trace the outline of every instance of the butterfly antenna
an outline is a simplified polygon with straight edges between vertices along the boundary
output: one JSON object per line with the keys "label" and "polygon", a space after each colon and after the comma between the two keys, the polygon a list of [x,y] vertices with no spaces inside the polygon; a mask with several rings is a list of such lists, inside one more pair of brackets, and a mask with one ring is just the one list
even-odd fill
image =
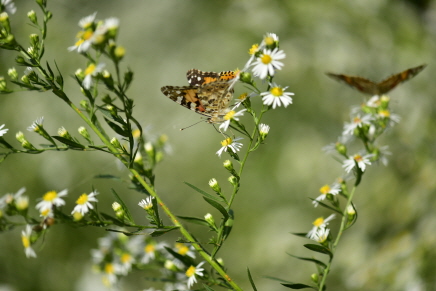
{"label": "butterfly antenna", "polygon": [[180,129],[180,131],[182,131],[198,124],[199,123],[206,121],[208,120],[201,120],[193,124],[186,127]]}

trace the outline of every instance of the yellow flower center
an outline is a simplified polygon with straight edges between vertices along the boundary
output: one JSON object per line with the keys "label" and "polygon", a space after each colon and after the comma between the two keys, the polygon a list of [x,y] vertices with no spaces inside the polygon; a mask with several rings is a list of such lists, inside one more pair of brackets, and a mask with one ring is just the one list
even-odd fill
{"label": "yellow flower center", "polygon": [[390,111],[388,110],[380,110],[379,112],[379,116],[380,115],[383,117],[390,117]]}
{"label": "yellow flower center", "polygon": [[282,96],[283,94],[283,89],[279,87],[273,87],[270,91],[273,96],[278,97]]}
{"label": "yellow flower center", "polygon": [[193,277],[191,276],[195,275],[196,268],[194,266],[190,266],[186,272],[187,273],[185,273],[187,277]]}
{"label": "yellow flower center", "polygon": [[330,189],[329,185],[323,185],[325,186],[321,187],[319,191],[323,194],[327,194],[330,190]]}
{"label": "yellow flower center", "polygon": [[86,68],[84,73],[85,75],[89,75],[93,73],[95,71],[96,67],[96,65],[92,63],[93,64],[91,64]]}
{"label": "yellow flower center", "polygon": [[230,145],[232,143],[232,139],[230,137],[226,139],[222,141],[221,140],[221,145],[224,147]]}
{"label": "yellow flower center", "polygon": [[354,117],[353,119],[353,123],[358,124],[356,123],[360,123],[363,121],[359,118],[361,117]]}
{"label": "yellow flower center", "polygon": [[232,119],[236,112],[233,110],[232,110],[228,112],[224,117],[225,120],[229,120]]}
{"label": "yellow flower center", "polygon": [[57,192],[55,191],[51,191],[47,192],[45,195],[44,193],[43,200],[46,201],[53,201],[57,196]]}
{"label": "yellow flower center", "polygon": [[265,38],[264,41],[267,46],[270,46],[274,44],[274,38],[270,36],[269,36]]}
{"label": "yellow flower center", "polygon": [[111,263],[107,263],[104,268],[105,273],[109,274],[113,274],[115,270],[113,269],[115,269],[113,264]]}
{"label": "yellow flower center", "polygon": [[354,160],[357,162],[360,162],[364,159],[363,158],[361,155],[357,154],[354,156]]}
{"label": "yellow flower center", "polygon": [[22,236],[22,243],[24,247],[25,248],[31,247],[30,246],[30,241],[28,236]]}
{"label": "yellow flower center", "polygon": [[88,195],[84,193],[85,194],[83,194],[77,199],[76,204],[83,205],[87,202],[88,202]]}
{"label": "yellow flower center", "polygon": [[131,261],[131,257],[130,254],[126,253],[124,253],[121,257],[120,259],[123,264],[127,263]]}
{"label": "yellow flower center", "polygon": [[251,48],[249,49],[249,53],[250,55],[254,55],[258,50],[259,45],[257,44],[253,44]]}
{"label": "yellow flower center", "polygon": [[93,36],[94,32],[92,30],[88,30],[84,32],[81,36],[82,39],[84,40],[88,40]]}
{"label": "yellow flower center", "polygon": [[45,208],[42,212],[41,210],[41,214],[43,217],[47,217],[50,212],[50,210],[48,207],[46,210]]}
{"label": "yellow flower center", "polygon": [[241,101],[243,101],[247,98],[248,94],[249,93],[243,93],[237,98]]}
{"label": "yellow flower center", "polygon": [[182,255],[186,255],[189,251],[189,249],[186,245],[179,243],[177,243],[176,246],[177,250],[178,248],[178,253]]}
{"label": "yellow flower center", "polygon": [[146,245],[144,249],[145,253],[149,254],[150,253],[154,253],[155,249],[155,246],[153,244],[150,244]]}
{"label": "yellow flower center", "polygon": [[270,55],[264,54],[263,54],[261,58],[261,60],[263,64],[267,64],[271,63],[272,59]]}
{"label": "yellow flower center", "polygon": [[316,219],[313,223],[314,226],[319,227],[324,223],[324,218],[322,217],[320,217]]}

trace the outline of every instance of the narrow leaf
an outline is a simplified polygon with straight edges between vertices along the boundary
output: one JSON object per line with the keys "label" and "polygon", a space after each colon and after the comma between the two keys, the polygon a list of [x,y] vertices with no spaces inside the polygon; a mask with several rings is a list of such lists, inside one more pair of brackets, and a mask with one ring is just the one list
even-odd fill
{"label": "narrow leaf", "polygon": [[205,196],[211,199],[215,200],[219,202],[224,202],[221,198],[214,196],[202,190],[191,184],[187,182],[183,182],[187,185],[196,191],[204,196]]}
{"label": "narrow leaf", "polygon": [[214,291],[214,289],[213,289],[208,286],[204,284],[203,283],[203,287],[208,291]]}
{"label": "narrow leaf", "polygon": [[66,145],[72,148],[79,149],[84,149],[87,148],[83,145],[70,140],[59,136],[52,136],[53,138]]}
{"label": "narrow leaf", "polygon": [[328,267],[327,266],[326,264],[321,261],[311,258],[303,257],[294,256],[294,255],[288,253],[288,255],[301,260],[310,261],[324,268]]}
{"label": "narrow leaf", "polygon": [[181,216],[177,216],[177,217],[186,221],[192,223],[200,225],[207,226],[208,228],[209,224],[203,219],[194,217]]}
{"label": "narrow leaf", "polygon": [[3,144],[6,148],[11,149],[13,149],[13,147],[8,143],[6,141],[3,137],[0,137],[0,144]]}
{"label": "narrow leaf", "polygon": [[157,237],[165,234],[176,229],[178,229],[178,227],[172,227],[174,228],[164,229],[157,230],[149,234],[153,237]]}
{"label": "narrow leaf", "polygon": [[[318,204],[326,208],[338,213],[338,214],[342,216],[344,214],[341,211],[335,208],[324,203],[320,201],[318,201]],[[316,199],[310,198],[309,199],[313,201]]]}
{"label": "narrow leaf", "polygon": [[247,272],[250,283],[254,291],[257,291],[257,289],[251,275],[249,268],[247,268]]}
{"label": "narrow leaf", "polygon": [[225,208],[220,204],[214,200],[211,199],[206,197],[203,197],[204,200],[219,211],[221,212],[225,219],[226,221],[229,216],[229,215]]}
{"label": "narrow leaf", "polygon": [[310,244],[306,244],[303,246],[310,250],[320,253],[329,255],[331,258],[333,255],[329,249],[325,247],[320,245]]}
{"label": "narrow leaf", "polygon": [[104,118],[107,123],[112,129],[113,130],[118,134],[124,137],[128,137],[129,136],[128,132],[123,129],[118,125],[109,120],[110,119]]}
{"label": "narrow leaf", "polygon": [[318,290],[319,289],[313,286],[308,285],[300,283],[298,283],[286,284],[282,283],[283,286],[293,289],[304,289],[308,288],[316,290]]}

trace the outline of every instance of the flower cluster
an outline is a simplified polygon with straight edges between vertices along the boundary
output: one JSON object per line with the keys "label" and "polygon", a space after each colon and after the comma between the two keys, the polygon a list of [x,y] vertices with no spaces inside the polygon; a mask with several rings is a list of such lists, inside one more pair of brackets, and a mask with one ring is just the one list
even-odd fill
{"label": "flower cluster", "polygon": [[[156,269],[161,271],[161,280],[165,282],[164,290],[186,290],[191,288],[197,281],[197,277],[203,277],[204,275],[202,266],[205,262],[194,263],[195,255],[193,248],[181,243],[176,243],[173,247],[169,247],[165,242],[158,242],[153,239],[147,234],[128,237],[118,232],[109,232],[106,236],[98,240],[98,248],[91,251],[94,269],[102,273],[104,285],[111,286],[116,284],[120,278],[127,275],[134,269]],[[155,290],[153,287],[145,290]]]}
{"label": "flower cluster", "polygon": [[[22,242],[25,249],[25,253],[27,257],[36,257],[36,254],[32,248],[32,244],[34,244],[44,231],[54,224],[56,219],[65,219],[66,216],[68,220],[80,221],[89,212],[95,207],[89,202],[98,202],[95,197],[98,193],[94,191],[89,194],[84,193],[76,200],[76,205],[69,216],[61,211],[63,207],[66,203],[64,199],[68,194],[68,190],[66,189],[61,191],[48,191],[39,199],[35,207],[42,219],[41,222],[33,227],[31,225],[27,225],[25,230],[22,233]],[[29,197],[23,195],[26,190],[24,187],[13,194],[7,194],[0,198],[0,226],[4,223],[6,224],[8,220],[6,216],[14,216],[18,215],[26,218],[28,214],[29,204]],[[33,221],[37,221],[35,218]]]}
{"label": "flower cluster", "polygon": [[[103,70],[106,64],[98,62],[98,57],[101,52],[111,57],[116,62],[120,61],[123,57],[125,53],[125,49],[122,47],[117,45],[115,41],[117,36],[119,25],[119,20],[116,18],[110,18],[103,20],[96,20],[96,13],[93,14],[83,18],[78,23],[81,29],[76,36],[77,40],[76,43],[68,48],[69,51],[75,51],[84,55],[89,61],[87,66],[84,70],[78,69],[75,74],[84,89],[89,90],[92,88],[93,80],[101,78],[105,81],[110,81],[110,74]],[[90,57],[89,52],[92,47],[97,53],[96,58]]]}
{"label": "flower cluster", "polygon": [[[277,35],[273,33],[267,33],[262,41],[260,45],[254,44],[249,51],[250,57],[242,70],[238,72],[238,77],[229,82],[233,82],[232,87],[237,80],[249,85],[253,90],[252,94],[243,93],[238,99],[238,101],[233,108],[226,113],[223,118],[224,120],[219,127],[220,132],[226,132],[231,124],[239,131],[245,132],[245,128],[239,121],[239,117],[243,116],[244,112],[249,112],[254,118],[255,114],[251,107],[250,99],[256,95],[262,97],[263,105],[267,107],[263,111],[267,111],[282,106],[286,107],[292,103],[292,97],[295,93],[285,92],[288,87],[284,87],[272,81],[277,70],[281,70],[284,65],[282,61],[286,56],[283,50],[279,50],[279,39]],[[216,152],[219,157],[224,151],[234,155],[242,147],[242,143],[236,143],[242,138],[231,138],[229,137],[221,142],[222,148]],[[267,80],[268,86],[267,90],[263,92],[257,88],[252,76],[256,77],[263,81]],[[261,140],[263,141],[268,133],[269,126],[262,124],[262,132],[258,131]],[[245,109],[235,111],[242,103]],[[256,123],[257,127],[261,125]]]}

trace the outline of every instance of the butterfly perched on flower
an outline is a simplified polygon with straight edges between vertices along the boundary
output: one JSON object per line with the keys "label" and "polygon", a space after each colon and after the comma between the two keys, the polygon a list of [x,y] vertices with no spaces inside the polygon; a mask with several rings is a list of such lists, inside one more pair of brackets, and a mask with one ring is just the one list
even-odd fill
{"label": "butterfly perched on flower", "polygon": [[325,73],[330,77],[336,80],[342,81],[354,88],[364,93],[372,95],[381,95],[387,93],[401,83],[406,81],[417,75],[420,72],[426,67],[426,65],[422,65],[412,68],[408,69],[397,74],[395,74],[382,81],[378,83],[367,79],[362,77],[352,76],[341,74]]}
{"label": "butterfly perched on flower", "polygon": [[220,123],[224,121],[223,117],[229,110],[229,105],[233,97],[233,90],[231,81],[237,77],[236,73],[232,71],[224,71],[219,73],[213,72],[204,72],[196,69],[192,69],[187,72],[187,77],[189,86],[165,86],[161,88],[162,93],[177,103],[202,115],[208,117],[207,123]]}

